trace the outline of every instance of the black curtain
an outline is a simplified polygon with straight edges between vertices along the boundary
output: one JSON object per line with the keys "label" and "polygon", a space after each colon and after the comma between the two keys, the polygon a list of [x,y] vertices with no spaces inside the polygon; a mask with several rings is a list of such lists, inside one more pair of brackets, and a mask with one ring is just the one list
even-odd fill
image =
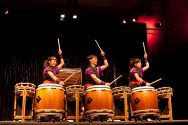
{"label": "black curtain", "polygon": [[[120,75],[124,76],[116,82],[112,87],[124,85],[128,85],[128,74],[129,58],[132,56],[137,56],[142,58],[143,53],[142,42],[146,42],[146,25],[139,23],[131,23],[122,25],[118,22],[109,21],[109,19],[103,18],[88,18],[79,20],[76,22],[72,21],[68,22],[62,22],[52,16],[47,18],[43,15],[28,16],[18,15],[14,15],[10,16],[4,16],[0,22],[0,39],[1,43],[5,43],[0,47],[0,78],[0,120],[13,120],[14,95],[15,83],[27,82],[35,84],[37,87],[42,81],[43,63],[48,56],[54,55],[58,57],[58,51],[57,38],[60,38],[60,42],[63,53],[63,57],[65,61],[65,68],[81,68],[83,75],[87,65],[86,57],[90,54],[95,54],[99,56],[99,64],[102,64],[102,60],[100,56],[100,52],[94,40],[96,39],[105,53],[110,65],[109,68],[104,71],[102,78],[105,82],[110,82]],[[83,85],[84,83],[84,74],[83,76]]]}

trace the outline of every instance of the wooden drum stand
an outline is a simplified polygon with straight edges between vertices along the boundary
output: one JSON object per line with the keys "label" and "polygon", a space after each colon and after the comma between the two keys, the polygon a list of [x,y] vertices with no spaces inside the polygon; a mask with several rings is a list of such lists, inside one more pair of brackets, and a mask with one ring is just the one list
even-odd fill
{"label": "wooden drum stand", "polygon": [[[172,100],[171,98],[173,94],[173,92],[172,88],[168,87],[163,87],[155,89],[157,90],[157,94],[159,102],[160,118],[162,119],[166,119],[173,120],[172,107]],[[167,100],[167,104],[161,103],[166,100]],[[163,104],[165,105],[162,105]]]}
{"label": "wooden drum stand", "polygon": [[[114,120],[124,119],[122,120],[127,121],[129,120],[130,112],[129,108],[130,104],[129,102],[130,102],[129,100],[131,92],[131,88],[129,87],[123,86],[119,86],[121,87],[116,87],[112,89],[113,93],[114,100],[115,112]],[[123,106],[124,108],[123,113],[118,113],[118,109],[120,110],[122,110],[118,108],[118,104],[116,104],[116,102],[119,103],[123,102]]]}
{"label": "wooden drum stand", "polygon": [[[65,108],[66,112],[65,116],[66,120],[74,120],[75,122],[79,122],[79,120],[83,118],[83,114],[81,114],[81,109],[83,105],[83,102],[82,104],[84,97],[84,86],[78,85],[72,85],[67,87],[66,88],[66,100],[65,105],[66,103]],[[74,105],[72,108],[71,102],[75,102],[75,107],[75,108],[74,107]],[[71,112],[70,110],[73,109],[75,109],[75,110],[76,111],[72,111],[73,112],[75,112],[71,114]]]}
{"label": "wooden drum stand", "polygon": [[35,88],[36,86],[34,84],[30,83],[18,83],[15,85],[15,89],[14,106],[14,120],[20,120],[25,121],[26,119],[28,120],[32,120],[33,118],[34,99],[35,95]]}

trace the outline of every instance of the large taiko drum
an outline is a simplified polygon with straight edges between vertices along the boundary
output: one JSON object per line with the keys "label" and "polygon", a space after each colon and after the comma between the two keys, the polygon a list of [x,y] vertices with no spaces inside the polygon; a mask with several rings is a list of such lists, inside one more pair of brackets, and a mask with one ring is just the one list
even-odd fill
{"label": "large taiko drum", "polygon": [[147,86],[140,86],[142,87],[137,87],[132,89],[131,99],[131,103],[133,115],[136,115],[140,113],[159,113],[158,104],[158,99],[156,91],[154,88],[155,87]]}
{"label": "large taiko drum", "polygon": [[35,111],[36,115],[50,115],[63,114],[65,112],[64,109],[64,91],[65,91],[62,85],[56,84],[40,84],[36,90],[35,105]]}
{"label": "large taiko drum", "polygon": [[85,104],[86,112],[85,112],[86,114],[101,113],[111,113],[109,114],[113,113],[113,105],[114,107],[113,100],[113,96],[111,88],[109,86],[101,85],[96,85],[88,87],[87,87],[85,95]]}

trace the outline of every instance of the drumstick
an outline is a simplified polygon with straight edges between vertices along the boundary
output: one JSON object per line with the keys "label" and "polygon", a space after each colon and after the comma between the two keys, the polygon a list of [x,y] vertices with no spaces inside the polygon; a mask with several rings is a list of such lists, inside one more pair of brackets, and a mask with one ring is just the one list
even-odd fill
{"label": "drumstick", "polygon": [[150,85],[151,85],[163,79],[161,78],[158,79],[150,83]]}
{"label": "drumstick", "polygon": [[100,50],[101,52],[102,50],[97,41],[96,39],[95,41],[97,45]]}
{"label": "drumstick", "polygon": [[143,43],[144,53],[146,53],[145,45],[143,41]]}
{"label": "drumstick", "polygon": [[60,46],[59,37],[58,39],[58,46],[60,50]]}
{"label": "drumstick", "polygon": [[74,73],[73,73],[63,81],[64,83],[76,73],[75,71]]}
{"label": "drumstick", "polygon": [[123,76],[121,74],[120,76],[113,80],[110,84],[114,83],[116,81],[121,77]]}

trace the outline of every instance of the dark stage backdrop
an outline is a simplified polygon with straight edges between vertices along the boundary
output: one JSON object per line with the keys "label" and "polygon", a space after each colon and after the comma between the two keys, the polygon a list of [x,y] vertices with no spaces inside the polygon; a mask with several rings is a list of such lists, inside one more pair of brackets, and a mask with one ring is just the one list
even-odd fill
{"label": "dark stage backdrop", "polygon": [[[146,37],[146,25],[141,23],[132,23],[121,25],[119,22],[113,23],[102,19],[98,20],[89,18],[84,20],[80,20],[76,22],[71,21],[69,22],[61,22],[52,18],[46,18],[42,16],[34,17],[20,15],[16,16],[10,17],[3,17],[0,23],[1,31],[0,39],[1,43],[0,56],[1,56],[0,71],[0,120],[13,120],[14,90],[15,83],[27,82],[35,84],[37,86],[42,83],[42,69],[44,60],[49,56],[54,55],[58,57],[58,49],[57,38],[59,37],[65,63],[65,68],[82,68],[83,73],[87,66],[87,62],[86,57],[90,54],[95,54],[99,56],[99,64],[103,63],[102,62],[99,49],[94,41],[96,39],[105,53],[110,65],[108,69],[103,72],[102,79],[109,82],[113,80],[120,75],[124,76],[111,86],[112,88],[116,86],[128,85],[128,78],[129,58],[133,56],[139,57],[143,59],[143,49],[142,42],[145,42],[146,48],[147,50]],[[83,85],[84,83],[84,75],[83,77]]]}

